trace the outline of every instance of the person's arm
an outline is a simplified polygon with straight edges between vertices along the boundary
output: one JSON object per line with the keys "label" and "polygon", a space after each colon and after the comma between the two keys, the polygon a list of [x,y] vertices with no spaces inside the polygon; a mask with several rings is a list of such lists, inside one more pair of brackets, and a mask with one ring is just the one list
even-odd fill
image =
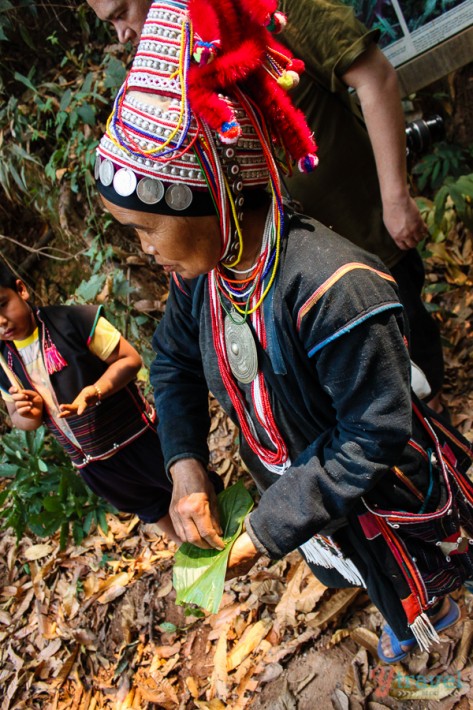
{"label": "person's arm", "polygon": [[154,335],[153,344],[156,356],[150,370],[150,380],[154,388],[156,406],[158,417],[158,429],[166,468],[173,483],[173,494],[169,512],[176,532],[181,539],[203,548],[222,548],[221,529],[219,524],[215,493],[207,473],[209,454],[207,440],[210,423],[208,403],[208,389],[203,372],[199,342],[198,324],[192,313],[192,292],[184,293],[172,281],[165,314]]}
{"label": "person's arm", "polygon": [[404,250],[415,247],[426,234],[426,228],[415,202],[410,195],[407,180],[405,125],[397,76],[394,68],[376,45],[372,43],[354,62],[342,76],[344,83],[356,90],[361,106],[374,154],[382,199],[383,211],[383,220],[388,231],[398,247]]}
{"label": "person's arm", "polygon": [[130,343],[121,336],[118,343],[111,354],[105,361],[108,365],[107,369],[95,383],[82,389],[71,404],[60,404],[61,417],[66,417],[72,414],[81,415],[88,406],[94,405],[101,400],[110,396],[122,389],[134,379],[142,365],[142,360],[140,355]]}
{"label": "person's arm", "polygon": [[287,471],[263,493],[258,506],[246,519],[247,530],[256,548],[276,559],[295,549],[334,521],[345,518],[360,500],[399,459],[410,436],[412,423],[409,381],[409,358],[395,316],[389,312],[370,317],[339,338],[328,344],[312,358],[314,374],[329,395],[336,418],[336,425],[309,445]]}
{"label": "person's arm", "polygon": [[5,401],[10,418],[14,427],[26,431],[33,431],[40,427],[43,422],[43,398],[34,390],[28,390],[11,387],[8,391],[12,397],[12,401]]}

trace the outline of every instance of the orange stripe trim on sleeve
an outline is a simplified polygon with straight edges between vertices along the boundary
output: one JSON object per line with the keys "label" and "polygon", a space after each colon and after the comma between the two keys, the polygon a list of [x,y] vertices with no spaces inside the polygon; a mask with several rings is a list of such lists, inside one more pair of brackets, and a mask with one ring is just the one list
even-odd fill
{"label": "orange stripe trim on sleeve", "polygon": [[381,271],[362,263],[357,262],[353,262],[345,265],[336,270],[309,298],[300,308],[297,319],[297,329],[299,330],[303,318],[326,292],[339,280],[347,273],[356,269],[363,269],[368,270],[374,273],[388,281],[395,283],[395,279],[391,276]]}

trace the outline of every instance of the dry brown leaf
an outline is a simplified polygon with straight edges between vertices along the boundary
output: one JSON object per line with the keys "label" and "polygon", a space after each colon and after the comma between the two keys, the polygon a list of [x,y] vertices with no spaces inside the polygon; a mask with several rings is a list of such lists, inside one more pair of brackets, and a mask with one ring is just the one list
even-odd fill
{"label": "dry brown leaf", "polygon": [[227,636],[229,625],[227,623],[227,627],[222,629],[216,645],[213,661],[213,668],[208,695],[209,699],[216,698],[222,700],[226,700],[228,695],[228,689],[227,685],[228,681],[227,660]]}
{"label": "dry brown leaf", "polygon": [[158,591],[156,596],[159,598],[165,597],[172,591],[173,587],[172,578],[171,578],[167,580],[167,581]]}
{"label": "dry brown leaf", "polygon": [[185,679],[185,683],[191,695],[194,700],[198,698],[199,694],[199,690],[198,685],[196,681],[193,677],[189,676]]}
{"label": "dry brown leaf", "polygon": [[65,613],[65,617],[72,620],[76,616],[80,609],[80,605],[77,596],[77,587],[76,583],[74,583],[69,585],[63,592],[62,599],[62,607]]}
{"label": "dry brown leaf", "polygon": [[228,472],[232,472],[234,468],[234,463],[232,459],[230,458],[225,458],[222,462],[217,468],[216,471],[221,477],[225,476]]}
{"label": "dry brown leaf", "polygon": [[351,664],[355,670],[356,687],[359,694],[362,698],[365,694],[365,690],[366,685],[369,675],[369,667],[368,656],[366,650],[362,648],[356,654]]}
{"label": "dry brown leaf", "polygon": [[292,577],[289,581],[280,601],[276,607],[275,612],[276,619],[282,629],[288,627],[293,627],[297,626],[296,613],[296,605],[300,592],[301,583],[305,570],[305,562],[301,559]]}
{"label": "dry brown leaf", "polygon": [[156,646],[155,652],[156,656],[161,659],[166,659],[170,658],[179,652],[181,648],[182,643],[178,640],[175,644],[171,645]]}
{"label": "dry brown leaf", "polygon": [[358,644],[362,646],[376,659],[378,659],[377,647],[378,645],[378,638],[376,634],[370,630],[364,627],[357,627],[350,632],[352,639]]}
{"label": "dry brown leaf", "polygon": [[354,600],[361,590],[358,588],[348,588],[339,590],[328,599],[323,602],[319,608],[316,617],[309,622],[310,626],[317,627],[321,627],[334,619],[342,613]]}
{"label": "dry brown leaf", "polygon": [[167,660],[165,664],[162,666],[161,671],[163,677],[167,677],[181,661],[180,656],[177,652],[174,656]]}
{"label": "dry brown leaf", "polygon": [[96,648],[98,639],[95,633],[89,629],[85,629],[79,628],[73,630],[73,636],[76,641],[87,648],[93,650]]}
{"label": "dry brown leaf", "polygon": [[307,581],[306,586],[302,588],[299,597],[296,602],[296,609],[304,614],[314,610],[317,604],[328,588],[320,582],[311,571],[308,567],[309,571],[309,575],[306,577]]}
{"label": "dry brown leaf", "polygon": [[303,633],[297,634],[295,638],[272,647],[267,653],[266,662],[268,663],[275,662],[279,662],[287,656],[296,653],[301,646],[317,638],[321,635],[321,630],[317,628],[315,629],[309,629]]}
{"label": "dry brown leaf", "polygon": [[110,587],[102,594],[97,598],[97,602],[103,604],[108,604],[119,597],[125,593],[127,584],[123,584],[120,580],[120,582]]}
{"label": "dry brown leaf", "polygon": [[133,307],[140,312],[151,312],[161,310],[162,306],[161,302],[157,300],[141,299],[133,303]]}
{"label": "dry brown leaf", "polygon": [[237,603],[233,603],[226,606],[221,606],[217,614],[208,616],[208,622],[211,626],[212,630],[209,635],[209,640],[213,640],[218,639],[221,628],[228,628],[229,624],[242,612],[242,604]]}
{"label": "dry brown leaf", "polygon": [[19,684],[19,677],[17,672],[14,677],[9,683],[3,700],[2,706],[2,710],[8,710],[11,702],[17,691]]}
{"label": "dry brown leaf", "polygon": [[56,675],[55,680],[54,686],[57,688],[61,687],[66,680],[70,673],[72,669],[77,658],[78,653],[80,649],[79,644],[75,644],[70,654],[66,660],[62,665],[60,669]]}
{"label": "dry brown leaf", "polygon": [[258,686],[258,681],[252,677],[252,670],[241,681],[235,691],[235,694],[238,700],[232,706],[232,710],[243,710],[248,706],[252,699],[252,697]]}
{"label": "dry brown leaf", "polygon": [[[110,576],[103,580],[98,579],[97,575],[91,575],[85,580],[83,585],[85,597],[87,599],[93,595],[100,594],[106,599],[105,594],[111,587],[115,591],[116,588],[124,589],[128,584],[130,580],[130,575],[124,571]],[[106,603],[106,601],[102,601],[102,597],[98,600],[102,603]],[[112,599],[114,597],[112,592]]]}
{"label": "dry brown leaf", "polygon": [[61,169],[56,169],[55,173],[56,175],[56,179],[59,183],[61,181],[64,176],[68,171],[68,168],[59,168]]}
{"label": "dry brown leaf", "polygon": [[149,677],[146,684],[142,683],[137,683],[137,687],[144,699],[151,703],[155,703],[166,710],[175,710],[175,708],[179,707],[179,698],[173,685],[165,678],[160,678],[159,682]]}
{"label": "dry brown leaf", "polygon": [[258,677],[260,684],[264,683],[268,683],[273,681],[280,677],[284,671],[283,666],[278,663],[272,663],[268,664],[265,664],[263,671]]}
{"label": "dry brown leaf", "polygon": [[403,677],[398,674],[395,681],[391,686],[389,690],[389,696],[403,701],[420,700],[429,700],[432,702],[438,702],[454,693],[458,688],[455,677],[440,679],[436,678],[433,684],[427,683],[423,676],[405,676]]}
{"label": "dry brown leaf", "polygon": [[15,621],[23,617],[23,616],[26,611],[30,606],[34,596],[34,589],[30,588],[24,598],[19,605],[13,617],[13,621]]}
{"label": "dry brown leaf", "polygon": [[350,636],[350,630],[345,628],[337,629],[330,639],[329,643],[329,647],[335,646],[339,644],[346,638]]}
{"label": "dry brown leaf", "polygon": [[334,692],[331,698],[334,710],[350,710],[350,704],[349,700],[347,696],[341,689],[337,688]]}
{"label": "dry brown leaf", "polygon": [[6,611],[0,610],[0,624],[5,626],[9,626],[12,622],[12,618],[10,614]]}
{"label": "dry brown leaf", "polygon": [[256,649],[259,644],[267,634],[271,628],[273,623],[271,619],[266,618],[260,620],[246,629],[241,639],[230,652],[227,657],[227,670],[230,671],[236,668],[252,651]]}
{"label": "dry brown leaf", "polygon": [[17,655],[11,645],[9,645],[7,653],[8,656],[13,665],[14,668],[17,673],[22,669],[25,662],[24,659]]}
{"label": "dry brown leaf", "polygon": [[455,671],[460,671],[465,667],[469,660],[470,651],[473,640],[473,620],[467,619],[464,623],[460,645],[456,654],[453,665]]}
{"label": "dry brown leaf", "polygon": [[21,628],[13,634],[13,638],[18,640],[23,639],[29,636],[33,633],[37,631],[38,625],[36,618],[33,621]]}

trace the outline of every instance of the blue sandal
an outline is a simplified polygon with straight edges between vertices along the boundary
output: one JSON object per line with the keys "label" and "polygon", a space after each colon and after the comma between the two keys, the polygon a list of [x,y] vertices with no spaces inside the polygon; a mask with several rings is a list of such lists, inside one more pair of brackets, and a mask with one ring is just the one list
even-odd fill
{"label": "blue sandal", "polygon": [[[392,650],[395,656],[386,656],[383,652],[380,638],[377,650],[379,659],[385,663],[392,664],[400,661],[407,657],[418,645],[416,639],[412,638],[407,640],[398,640],[390,626],[387,623],[383,628],[383,632],[386,633],[390,640]],[[434,627],[437,632],[443,631],[456,623],[459,619],[461,615],[460,608],[453,599],[449,598],[450,605],[447,613],[433,624]],[[407,649],[400,648],[402,645],[407,647]]]}

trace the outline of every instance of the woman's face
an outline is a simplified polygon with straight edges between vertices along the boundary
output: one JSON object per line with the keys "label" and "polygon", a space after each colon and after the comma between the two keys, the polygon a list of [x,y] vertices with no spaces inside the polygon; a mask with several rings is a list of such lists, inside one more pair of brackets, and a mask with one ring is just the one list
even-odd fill
{"label": "woman's face", "polygon": [[219,223],[216,216],[191,217],[158,215],[131,210],[115,205],[102,198],[106,207],[119,222],[136,230],[144,252],[153,256],[155,260],[167,272],[174,272],[185,278],[190,279],[209,272],[218,265],[221,253],[221,241]]}

